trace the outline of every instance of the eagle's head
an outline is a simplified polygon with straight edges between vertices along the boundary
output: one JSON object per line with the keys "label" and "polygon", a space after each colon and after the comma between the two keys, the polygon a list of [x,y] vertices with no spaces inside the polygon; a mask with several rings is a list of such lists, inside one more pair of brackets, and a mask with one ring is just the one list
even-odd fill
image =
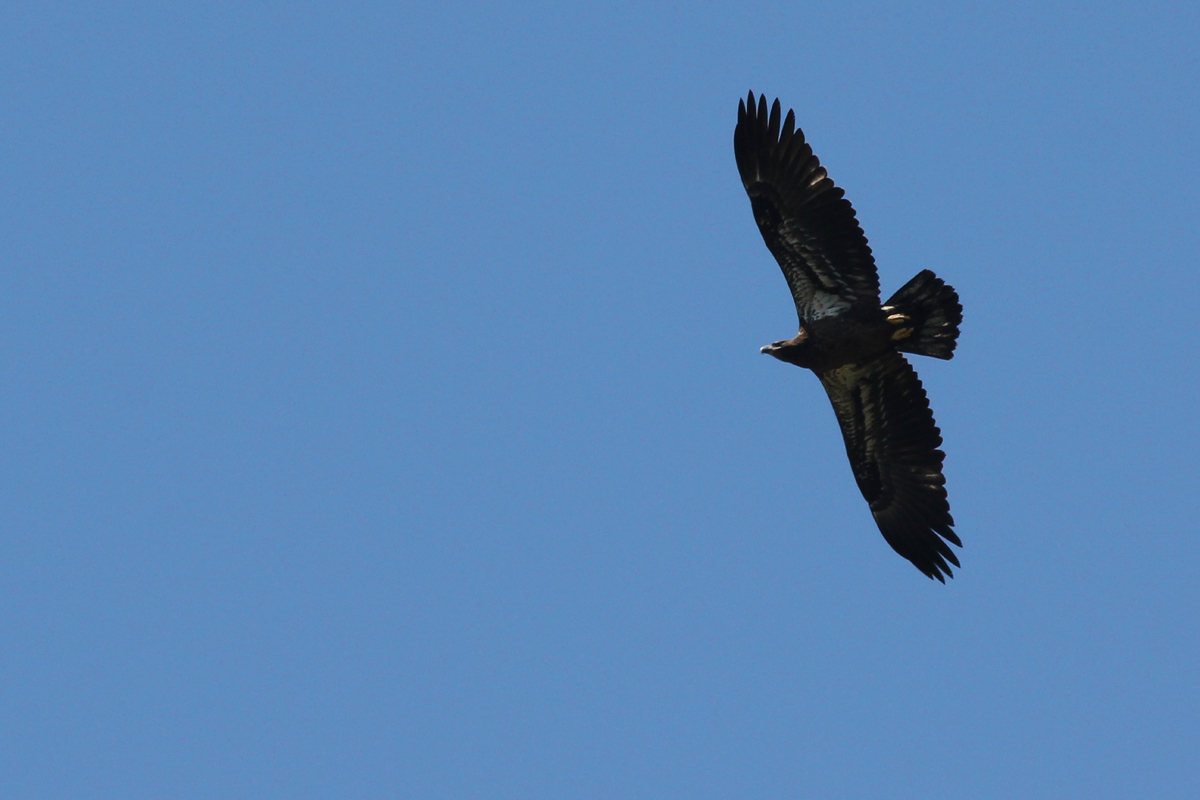
{"label": "eagle's head", "polygon": [[799,365],[802,360],[807,349],[809,335],[803,327],[793,339],[777,341],[760,348],[760,352],[770,355],[782,361]]}

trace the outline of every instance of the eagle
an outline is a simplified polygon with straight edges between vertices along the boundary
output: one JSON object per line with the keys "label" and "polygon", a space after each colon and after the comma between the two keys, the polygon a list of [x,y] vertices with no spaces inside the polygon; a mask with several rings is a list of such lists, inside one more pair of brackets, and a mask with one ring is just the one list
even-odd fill
{"label": "eagle", "polygon": [[903,352],[950,360],[956,345],[963,311],[956,292],[928,269],[920,272],[881,305],[878,272],[867,240],[843,189],[836,187],[806,141],[791,109],[783,118],[778,98],[768,111],[766,99],[751,92],[739,105],[734,146],[737,167],[764,243],[780,265],[800,318],[797,336],[761,347],[761,351],[784,362],[812,370],[825,388],[839,423],[854,477],[886,542],[929,578],[944,582],[960,564],[949,544],[963,546],[953,527],[943,473],[942,439],[922,385]]}

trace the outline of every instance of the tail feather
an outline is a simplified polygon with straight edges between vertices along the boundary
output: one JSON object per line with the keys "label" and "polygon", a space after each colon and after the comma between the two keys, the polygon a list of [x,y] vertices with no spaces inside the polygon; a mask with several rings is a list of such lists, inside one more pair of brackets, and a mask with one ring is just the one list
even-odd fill
{"label": "tail feather", "polygon": [[962,319],[962,308],[956,291],[929,270],[923,270],[897,291],[882,308],[889,315],[901,314],[908,319],[899,318],[903,329],[911,329],[911,333],[897,341],[897,350],[944,359],[952,358]]}

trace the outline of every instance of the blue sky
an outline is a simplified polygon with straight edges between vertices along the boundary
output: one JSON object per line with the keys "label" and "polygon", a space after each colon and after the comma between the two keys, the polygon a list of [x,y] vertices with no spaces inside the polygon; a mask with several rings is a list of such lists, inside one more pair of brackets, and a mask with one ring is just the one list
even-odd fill
{"label": "blue sky", "polygon": [[[1196,343],[1200,12],[1187,3],[496,4],[9,2],[0,10],[0,611],[0,794],[14,798],[1013,798],[1191,798],[1200,794],[1200,567]],[[731,154],[737,102],[749,89],[782,99],[856,209],[876,255],[885,296],[926,267],[957,287],[966,312],[955,360],[915,359],[943,433],[963,567],[946,587],[926,579],[884,544],[853,482],[831,408],[814,376],[758,354],[758,346],[795,333],[794,308],[756,229]]]}

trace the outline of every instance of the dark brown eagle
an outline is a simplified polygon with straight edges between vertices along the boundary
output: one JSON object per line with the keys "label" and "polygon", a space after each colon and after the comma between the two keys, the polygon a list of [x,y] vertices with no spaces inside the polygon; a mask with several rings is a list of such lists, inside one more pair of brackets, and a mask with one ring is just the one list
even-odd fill
{"label": "dark brown eagle", "polygon": [[854,476],[887,543],[923,573],[943,582],[960,563],[946,542],[959,546],[944,486],[942,440],[920,380],[901,352],[951,359],[963,314],[956,292],[928,270],[920,272],[881,306],[877,270],[866,238],[842,189],[836,187],[806,142],[791,109],[783,119],[778,99],[769,111],[764,96],[756,104],[753,91],[739,107],[734,143],[737,166],[766,246],[782,267],[799,315],[799,332],[794,338],[765,345],[761,352],[815,372],[826,390],[840,425]]}

